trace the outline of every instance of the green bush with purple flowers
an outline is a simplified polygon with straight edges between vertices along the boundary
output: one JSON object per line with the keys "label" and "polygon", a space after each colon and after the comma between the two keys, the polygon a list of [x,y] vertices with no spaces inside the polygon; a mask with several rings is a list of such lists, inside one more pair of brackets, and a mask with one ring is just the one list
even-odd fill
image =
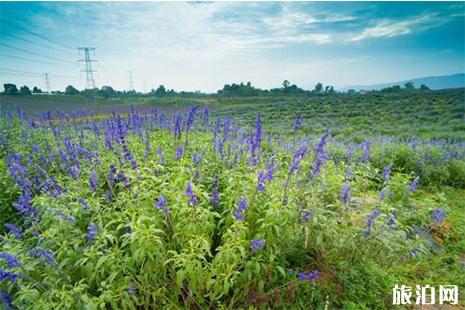
{"label": "green bush with purple flowers", "polygon": [[359,144],[334,139],[330,130],[319,136],[307,136],[301,126],[306,121],[297,116],[291,138],[270,136],[263,129],[263,118],[257,114],[254,128],[243,128],[230,116],[213,118],[206,109],[194,107],[170,115],[153,110],[143,115],[133,109],[126,115],[115,114],[96,119],[83,112],[60,118],[50,113],[34,117],[20,112],[2,111],[0,138],[2,142],[1,175],[0,299],[3,307],[16,309],[161,309],[316,308],[378,309],[391,308],[391,288],[396,284],[455,284],[463,288],[465,222],[463,201],[465,149],[463,144],[433,143],[423,140],[399,141],[367,140]]}

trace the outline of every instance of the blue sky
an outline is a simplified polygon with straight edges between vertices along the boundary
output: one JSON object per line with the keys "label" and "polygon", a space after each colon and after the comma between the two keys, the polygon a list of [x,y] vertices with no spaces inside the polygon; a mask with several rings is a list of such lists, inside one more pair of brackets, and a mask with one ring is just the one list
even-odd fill
{"label": "blue sky", "polygon": [[[179,90],[215,91],[227,83],[246,81],[263,88],[278,87],[285,78],[304,88],[311,88],[317,82],[339,86],[382,83],[425,76],[465,72],[465,2],[315,2],[157,2],[0,2],[0,83],[11,82],[46,88],[42,72],[50,72],[51,89],[63,89],[68,83],[83,89],[86,77],[80,72],[78,46],[96,46],[97,72],[95,78],[97,86],[110,85],[118,89],[129,88],[128,70],[133,72],[133,86],[139,90],[150,89],[160,84]],[[42,36],[37,38],[31,31]]]}

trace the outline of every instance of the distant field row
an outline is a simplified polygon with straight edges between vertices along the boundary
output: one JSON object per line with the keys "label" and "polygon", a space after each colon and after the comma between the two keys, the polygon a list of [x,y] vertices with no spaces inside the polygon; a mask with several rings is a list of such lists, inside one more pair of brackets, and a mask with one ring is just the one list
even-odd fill
{"label": "distant field row", "polygon": [[134,105],[140,112],[148,112],[154,107],[165,112],[182,109],[189,105],[199,104],[208,107],[212,116],[221,116],[232,115],[244,125],[253,125],[257,112],[262,114],[266,130],[273,134],[285,134],[290,132],[296,113],[303,114],[305,121],[302,129],[311,134],[320,133],[329,128],[333,135],[354,140],[362,140],[368,136],[395,136],[400,138],[415,137],[430,139],[448,139],[465,141],[465,92],[464,88],[422,93],[410,93],[351,95],[343,94],[315,97],[265,97],[243,98],[142,98],[90,99],[78,96],[62,96],[0,97],[1,102],[7,106],[18,107],[27,112],[43,112],[56,109],[68,112],[78,109],[83,109],[97,113],[109,113],[113,111],[121,113],[127,112],[130,105]]}

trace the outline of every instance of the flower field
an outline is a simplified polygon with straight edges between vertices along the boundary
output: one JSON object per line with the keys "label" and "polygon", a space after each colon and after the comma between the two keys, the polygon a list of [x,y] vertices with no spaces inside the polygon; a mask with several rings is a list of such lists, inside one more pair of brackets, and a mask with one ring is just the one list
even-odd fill
{"label": "flower field", "polygon": [[264,115],[254,113],[255,125],[246,128],[228,114],[216,117],[205,107],[193,106],[181,111],[166,113],[155,110],[139,114],[134,107],[127,113],[113,113],[104,118],[80,112],[63,115],[48,113],[33,117],[21,111],[2,111],[0,123],[0,246],[0,296],[2,307],[14,309],[240,309],[252,308],[383,309],[392,307],[392,289],[395,284],[417,285],[453,284],[462,288],[458,296],[465,296],[465,143],[422,139],[368,138],[359,143],[334,137],[330,128],[323,134],[309,135],[305,128],[306,119],[297,114],[287,136],[271,135],[265,130]]}

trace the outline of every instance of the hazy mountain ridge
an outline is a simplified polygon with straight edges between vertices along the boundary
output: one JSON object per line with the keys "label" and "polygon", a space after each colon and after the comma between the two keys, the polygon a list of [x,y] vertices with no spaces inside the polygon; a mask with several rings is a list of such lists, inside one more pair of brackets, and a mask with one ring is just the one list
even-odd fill
{"label": "hazy mountain ridge", "polygon": [[360,85],[348,86],[339,88],[339,90],[344,91],[349,89],[360,90],[378,90],[396,85],[402,86],[409,81],[413,82],[415,87],[418,88],[423,84],[434,90],[443,89],[465,87],[465,73],[458,73],[456,74],[440,76],[433,76],[416,78],[402,81],[388,83],[368,85]]}

